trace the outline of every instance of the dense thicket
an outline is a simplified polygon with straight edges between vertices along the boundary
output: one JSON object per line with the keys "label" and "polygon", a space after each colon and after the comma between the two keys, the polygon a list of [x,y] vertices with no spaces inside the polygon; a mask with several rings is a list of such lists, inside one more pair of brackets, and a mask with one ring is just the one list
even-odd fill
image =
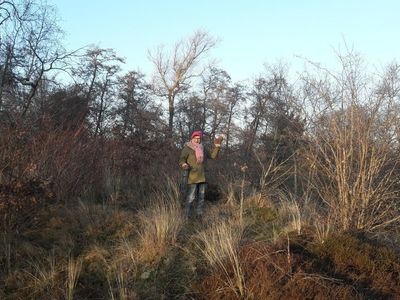
{"label": "dense thicket", "polygon": [[153,190],[160,187],[163,176],[178,177],[177,154],[192,130],[201,129],[206,133],[206,145],[218,132],[226,135],[221,162],[212,173],[218,178],[219,189],[226,190],[229,183],[242,179],[241,167],[247,164],[246,178],[253,188],[271,192],[282,191],[304,201],[315,201],[323,214],[328,215],[342,228],[374,228],[390,226],[397,221],[398,175],[398,134],[399,66],[391,63],[379,76],[367,73],[360,57],[353,53],[338,54],[338,70],[326,70],[310,63],[311,71],[303,72],[294,84],[284,65],[266,67],[265,72],[250,82],[234,83],[226,71],[214,66],[203,66],[201,60],[215,45],[215,40],[206,33],[200,31],[181,41],[168,53],[163,47],[149,53],[156,72],[149,78],[137,71],[123,71],[124,61],[113,49],[87,48],[76,51],[65,50],[62,45],[62,30],[56,22],[56,14],[51,7],[35,1],[1,2],[0,71],[0,183],[6,185],[15,180],[50,180],[56,187],[58,201],[67,204],[86,197],[98,201],[125,200],[134,206],[141,203]]}

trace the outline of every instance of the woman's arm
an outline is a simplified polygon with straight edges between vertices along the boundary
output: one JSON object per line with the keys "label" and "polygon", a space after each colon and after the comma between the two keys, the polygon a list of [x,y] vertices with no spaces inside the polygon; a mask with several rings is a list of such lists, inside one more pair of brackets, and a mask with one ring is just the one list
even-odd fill
{"label": "woman's arm", "polygon": [[214,159],[216,159],[218,156],[221,146],[222,140],[223,142],[223,137],[220,135],[218,135],[214,140],[214,147],[210,154],[209,153],[209,158]]}
{"label": "woman's arm", "polygon": [[185,168],[189,167],[187,163],[187,159],[189,155],[189,153],[187,149],[187,147],[184,147],[181,152],[181,154],[179,160],[179,166],[184,169],[187,169]]}
{"label": "woman's arm", "polygon": [[209,158],[214,159],[216,159],[217,158],[220,151],[220,146],[217,146],[215,144],[212,150],[210,154],[209,152]]}

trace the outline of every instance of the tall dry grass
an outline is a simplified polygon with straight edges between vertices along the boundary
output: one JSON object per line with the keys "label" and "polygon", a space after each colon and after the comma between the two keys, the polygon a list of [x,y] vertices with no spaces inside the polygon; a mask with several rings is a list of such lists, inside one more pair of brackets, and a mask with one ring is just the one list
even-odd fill
{"label": "tall dry grass", "polygon": [[40,298],[44,296],[59,297],[62,287],[60,283],[60,278],[61,272],[56,260],[55,256],[51,254],[43,259],[39,257],[35,258],[31,258],[28,262],[30,267],[25,270],[24,271],[27,277],[25,287],[30,296],[34,298]]}
{"label": "tall dry grass", "polygon": [[[229,222],[223,222],[215,225],[203,231],[198,232],[194,239],[195,244],[205,261],[212,269],[222,271],[225,276],[226,281],[225,284],[227,289],[231,289],[242,300],[246,294],[246,288],[238,252],[239,246],[243,232],[243,228],[240,221],[236,221],[235,223]],[[234,275],[232,279],[230,275],[232,270]],[[222,293],[225,291],[219,291]]]}
{"label": "tall dry grass", "polygon": [[[107,280],[111,299],[137,299],[136,288],[137,284],[148,279],[158,267],[164,258],[168,257],[171,250],[177,246],[177,239],[185,220],[182,211],[177,195],[177,186],[171,178],[166,177],[161,190],[154,195],[147,207],[137,213],[135,220],[136,225],[135,234],[121,238],[113,248],[111,260],[108,263]],[[139,287],[139,293],[144,291]]]}
{"label": "tall dry grass", "polygon": [[74,298],[74,294],[79,277],[82,267],[82,263],[81,259],[74,259],[71,255],[68,260],[67,268],[66,293],[66,298],[67,300],[71,300]]}
{"label": "tall dry grass", "polygon": [[305,209],[300,203],[300,199],[297,199],[295,195],[291,194],[280,193],[280,198],[279,212],[280,218],[284,224],[282,224],[286,227],[286,231],[296,231],[300,236],[302,229],[303,225],[307,222],[304,215]]}
{"label": "tall dry grass", "polygon": [[175,245],[177,240],[178,235],[184,223],[184,218],[180,204],[177,200],[173,201],[163,198],[157,200],[147,209],[139,213],[138,216],[141,224],[141,228],[139,232],[139,247],[138,252],[139,260],[143,262],[158,262],[167,252],[170,247]]}
{"label": "tall dry grass", "polygon": [[136,299],[134,295],[133,291],[129,290],[127,286],[128,286],[128,281],[130,280],[129,273],[123,265],[117,265],[113,273],[114,278],[110,278],[112,277],[108,275],[107,280],[109,288],[109,295],[111,300],[117,299],[121,300]]}

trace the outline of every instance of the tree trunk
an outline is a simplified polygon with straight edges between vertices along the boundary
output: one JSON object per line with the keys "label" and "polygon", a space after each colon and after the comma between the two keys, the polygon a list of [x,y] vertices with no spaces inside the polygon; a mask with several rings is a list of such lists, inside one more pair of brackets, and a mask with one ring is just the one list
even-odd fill
{"label": "tree trunk", "polygon": [[254,126],[252,126],[252,130],[250,134],[251,134],[250,139],[248,145],[246,149],[246,154],[247,156],[251,153],[255,139],[258,129],[260,116],[256,116],[253,122],[254,124]]}
{"label": "tree trunk", "polygon": [[95,136],[97,136],[97,134],[101,132],[101,126],[104,112],[105,108],[104,101],[104,96],[107,88],[108,82],[108,80],[107,79],[102,90],[101,96],[100,99],[100,108],[98,114],[96,123]]}
{"label": "tree trunk", "polygon": [[169,114],[168,131],[168,137],[172,138],[173,134],[173,123],[175,110],[174,103],[174,96],[170,94],[169,96],[168,94],[169,110]]}
{"label": "tree trunk", "polygon": [[233,107],[231,104],[230,108],[227,124],[226,139],[225,144],[226,142],[226,149],[228,149],[229,145],[230,136],[231,126],[233,114]]}
{"label": "tree trunk", "polygon": [[3,66],[2,74],[0,74],[0,110],[1,110],[3,99],[2,101],[3,92],[5,84],[8,71],[10,63],[11,63],[11,51],[8,46],[7,48],[7,52],[5,62]]}
{"label": "tree trunk", "polygon": [[31,89],[26,102],[23,109],[22,116],[24,118],[32,102],[32,100],[36,93],[38,87],[42,77],[44,73],[44,70],[42,69],[37,78],[34,82],[29,84],[31,87]]}

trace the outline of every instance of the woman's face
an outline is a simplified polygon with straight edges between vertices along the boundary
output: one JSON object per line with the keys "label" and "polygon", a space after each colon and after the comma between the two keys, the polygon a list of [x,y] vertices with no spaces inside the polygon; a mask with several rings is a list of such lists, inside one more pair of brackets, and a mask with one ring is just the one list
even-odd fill
{"label": "woman's face", "polygon": [[192,142],[195,143],[200,144],[201,142],[201,138],[198,136],[196,136],[192,138]]}

